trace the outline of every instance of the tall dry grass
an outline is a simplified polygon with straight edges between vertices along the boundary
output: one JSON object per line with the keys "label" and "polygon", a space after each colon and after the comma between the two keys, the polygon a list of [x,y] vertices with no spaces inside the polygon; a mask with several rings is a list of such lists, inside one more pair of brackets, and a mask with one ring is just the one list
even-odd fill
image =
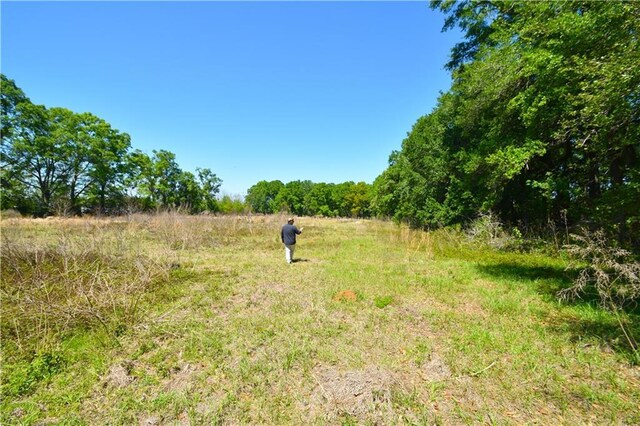
{"label": "tall dry grass", "polygon": [[1,278],[0,296],[2,305],[1,327],[3,339],[10,339],[23,351],[37,351],[56,340],[60,334],[78,328],[102,327],[111,335],[116,335],[142,317],[141,300],[155,285],[167,281],[170,267],[169,256],[150,249],[140,237],[139,230],[125,223],[107,220],[68,219],[48,221],[16,220],[2,221]]}
{"label": "tall dry grass", "polygon": [[3,339],[13,342],[22,353],[37,351],[50,345],[64,333],[79,328],[101,327],[111,336],[115,336],[123,330],[137,323],[145,314],[141,301],[158,285],[169,282],[171,269],[180,268],[188,250],[221,248],[242,239],[271,237],[275,239],[285,218],[278,216],[191,216],[175,212],[166,212],[153,215],[136,214],[121,218],[2,219],[2,244],[0,256],[0,301],[2,305],[1,328]]}
{"label": "tall dry grass", "polygon": [[279,227],[287,221],[283,215],[226,215],[222,216],[204,215],[195,216],[182,214],[173,210],[152,215],[136,214],[128,217],[128,222],[148,231],[153,238],[168,248],[176,251],[203,248],[212,248],[226,246],[248,236],[267,236],[279,232]]}

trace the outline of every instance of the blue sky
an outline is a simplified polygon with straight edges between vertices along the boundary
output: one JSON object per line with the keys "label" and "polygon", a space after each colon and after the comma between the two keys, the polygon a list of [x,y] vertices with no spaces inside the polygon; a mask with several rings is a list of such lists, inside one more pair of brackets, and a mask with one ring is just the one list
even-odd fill
{"label": "blue sky", "polygon": [[209,168],[223,180],[222,193],[245,196],[247,188],[261,180],[332,182],[363,181],[370,183],[386,168],[390,152],[397,149],[415,121],[434,107],[439,93],[450,88],[450,74],[443,69],[452,46],[461,39],[458,32],[441,33],[444,15],[430,9],[425,2],[16,2],[1,1],[1,69],[6,76],[14,81],[34,103],[93,113],[132,137],[132,147],[150,154],[155,148],[174,152],[182,169],[192,171],[197,167]]}

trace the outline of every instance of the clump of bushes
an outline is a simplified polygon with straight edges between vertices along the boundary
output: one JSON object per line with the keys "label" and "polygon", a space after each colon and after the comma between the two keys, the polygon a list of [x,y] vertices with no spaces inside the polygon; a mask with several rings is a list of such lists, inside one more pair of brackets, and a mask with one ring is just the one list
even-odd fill
{"label": "clump of bushes", "polygon": [[603,307],[610,309],[622,308],[626,305],[637,302],[640,297],[640,262],[634,259],[631,253],[624,249],[610,245],[604,231],[600,230],[591,232],[583,228],[581,235],[571,235],[575,243],[564,246],[572,259],[571,267],[578,267],[580,271],[577,278],[571,287],[561,290],[558,295],[562,300],[574,299],[594,291]]}
{"label": "clump of bushes", "polygon": [[595,295],[601,306],[615,314],[621,329],[633,355],[632,361],[636,364],[640,363],[640,354],[639,347],[631,331],[629,315],[625,315],[624,309],[629,307],[636,308],[640,295],[640,264],[629,251],[611,245],[604,231],[600,230],[591,232],[583,228],[581,235],[571,235],[575,243],[566,245],[567,251],[573,259],[569,267],[577,267],[580,271],[572,286],[558,292],[558,297],[562,300],[574,300],[583,296],[590,296]]}
{"label": "clump of bushes", "polygon": [[76,328],[102,327],[112,336],[136,322],[141,314],[140,306],[142,298],[155,284],[168,279],[169,265],[154,260],[132,250],[117,250],[105,240],[96,241],[96,236],[74,239],[65,234],[46,245],[38,245],[26,238],[18,238],[10,232],[3,234],[1,257],[2,266],[0,275],[2,283],[0,294],[3,310],[1,324],[3,338],[12,340],[23,349],[36,350],[52,337]]}
{"label": "clump of bushes", "polygon": [[11,209],[8,209],[0,211],[0,218],[3,219],[17,219],[22,217],[22,215],[17,210]]}
{"label": "clump of bushes", "polygon": [[523,249],[525,241],[523,235],[519,229],[514,228],[509,233],[501,222],[493,212],[481,213],[478,218],[471,222],[465,231],[466,239],[473,244],[489,246],[500,250],[519,251]]}

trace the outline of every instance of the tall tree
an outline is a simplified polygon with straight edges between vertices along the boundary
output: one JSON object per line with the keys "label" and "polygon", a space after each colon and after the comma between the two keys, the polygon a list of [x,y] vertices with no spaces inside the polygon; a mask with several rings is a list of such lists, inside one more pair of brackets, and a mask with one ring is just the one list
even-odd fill
{"label": "tall tree", "polygon": [[434,111],[415,126],[399,153],[393,155],[388,169],[376,180],[374,204],[379,211],[421,226],[462,222],[477,211],[494,210],[506,222],[542,227],[550,219],[559,220],[565,215],[571,223],[586,221],[617,231],[621,241],[628,240],[639,225],[640,116],[640,45],[640,4],[633,2],[598,2],[580,1],[546,2],[450,0],[432,2],[432,7],[447,13],[445,28],[460,26],[466,38],[454,48],[448,66],[453,75],[453,85]]}
{"label": "tall tree", "polygon": [[89,152],[88,158],[91,165],[88,176],[91,180],[91,197],[97,200],[98,211],[105,213],[108,207],[116,207],[122,204],[129,164],[127,160],[129,151],[131,147],[131,140],[129,135],[112,128],[107,122],[86,112],[82,118],[86,141]]}
{"label": "tall tree", "polygon": [[[601,2],[569,1],[563,2],[468,1],[456,3],[433,2],[449,14],[448,25],[458,24],[467,33],[466,42],[458,46],[459,56],[451,64],[456,79],[453,90],[459,101],[459,123],[465,133],[467,162],[480,176],[480,183],[490,191],[483,195],[484,207],[497,208],[507,218],[530,218],[541,223],[550,215],[557,218],[562,211],[568,211],[574,221],[589,219],[603,225],[616,225],[623,239],[631,222],[637,223],[637,206],[640,201],[638,189],[633,182],[637,179],[639,146],[640,48],[637,35],[640,31],[640,6],[633,2]],[[549,212],[540,211],[539,205],[549,205]]]}
{"label": "tall tree", "polygon": [[54,126],[51,113],[43,106],[33,104],[29,102],[22,102],[16,106],[16,125],[8,141],[3,154],[4,160],[8,169],[16,171],[13,176],[27,187],[34,190],[38,198],[38,214],[48,214],[52,211],[54,198],[66,191],[68,177],[70,172],[67,160],[70,153],[69,146],[52,136],[52,130]]}
{"label": "tall tree", "polygon": [[317,215],[329,217],[334,217],[338,215],[338,203],[334,200],[333,195],[335,184],[319,183],[315,183],[306,194],[305,192],[303,199],[305,213],[311,215]]}
{"label": "tall tree", "polygon": [[295,180],[287,183],[278,193],[274,201],[275,208],[272,212],[285,211],[295,215],[302,215],[309,214],[305,204],[305,195],[309,193],[315,184],[309,180]]}
{"label": "tall tree", "polygon": [[371,209],[372,186],[363,182],[357,182],[359,183],[349,185],[349,188],[342,198],[341,206],[348,208],[348,216],[355,217],[369,217]]}
{"label": "tall tree", "polygon": [[202,192],[203,202],[203,209],[213,212],[218,211],[217,195],[219,193],[222,180],[213,173],[210,169],[206,168],[203,169],[197,168],[196,169]]}
{"label": "tall tree", "polygon": [[138,153],[135,158],[140,170],[140,175],[138,180],[140,191],[150,199],[151,206],[156,207],[170,207],[178,201],[178,189],[179,179],[183,172],[176,161],[175,153],[165,150],[153,150],[151,158],[142,153]]}
{"label": "tall tree", "polygon": [[21,133],[20,104],[30,104],[31,102],[21,89],[17,87],[14,81],[7,78],[4,74],[0,74],[0,105],[1,109],[0,122],[0,201],[2,209],[12,208],[17,209],[23,213],[27,213],[32,207],[30,201],[29,187],[25,184],[25,172],[12,161],[12,148],[16,135]]}
{"label": "tall tree", "polygon": [[257,183],[248,189],[245,201],[252,211],[256,213],[274,213],[280,211],[275,205],[275,201],[280,191],[284,188],[284,184],[280,180],[268,181],[264,180]]}

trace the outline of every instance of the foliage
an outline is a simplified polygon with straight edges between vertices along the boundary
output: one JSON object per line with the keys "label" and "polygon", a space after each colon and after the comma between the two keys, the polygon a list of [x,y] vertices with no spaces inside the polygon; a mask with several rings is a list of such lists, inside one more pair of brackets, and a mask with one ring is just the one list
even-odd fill
{"label": "foliage", "polygon": [[381,309],[382,309],[394,302],[393,301],[393,297],[391,296],[381,296],[375,298],[374,301],[375,306]]}
{"label": "foliage", "polygon": [[285,185],[279,180],[269,182],[267,181],[260,181],[248,189],[245,201],[251,210],[256,213],[270,213],[279,211],[275,204],[276,197]]}
{"label": "foliage", "polygon": [[593,232],[583,229],[581,235],[571,235],[576,242],[566,246],[568,253],[574,258],[571,267],[577,267],[581,268],[579,275],[571,287],[561,290],[558,295],[563,299],[576,299],[594,290],[602,306],[607,309],[622,309],[626,305],[639,302],[640,296],[640,262],[634,259],[629,251],[616,247],[611,247],[604,231],[598,230]]}
{"label": "foliage", "polygon": [[33,104],[15,82],[2,75],[2,134],[0,178],[3,208],[13,208],[24,214],[43,216],[54,214],[80,214],[87,212],[99,214],[122,213],[135,204],[142,210],[177,207],[186,208],[193,212],[218,211],[216,198],[222,181],[209,169],[196,169],[197,176],[180,168],[173,153],[165,150],[154,151],[151,157],[137,150],[132,152],[130,136],[111,127],[109,123],[90,113],[76,113],[61,107],[48,108]]}
{"label": "foliage", "polygon": [[372,211],[371,200],[372,196],[371,185],[364,182],[355,183],[350,181],[338,184],[330,183],[315,183],[308,180],[303,181],[297,180],[284,184],[280,181],[261,181],[249,188],[245,201],[252,210],[257,213],[276,213],[285,212],[296,215],[303,215],[327,217],[369,217]]}
{"label": "foliage", "polygon": [[37,354],[29,363],[25,373],[21,376],[13,376],[11,381],[4,386],[4,390],[6,394],[19,396],[27,394],[34,391],[40,382],[49,380],[55,375],[63,371],[66,366],[66,360],[62,354],[58,352],[43,352]]}
{"label": "foliage", "polygon": [[431,6],[447,14],[445,29],[459,26],[465,34],[465,40],[453,48],[449,65],[454,83],[432,112],[418,120],[397,153],[392,153],[388,169],[379,176],[374,185],[373,205],[379,214],[422,227],[434,227],[467,222],[483,211],[494,211],[503,223],[528,228],[542,228],[550,221],[563,224],[565,217],[570,227],[588,221],[615,233],[621,244],[640,247],[640,220],[637,207],[640,203],[640,66],[640,48],[637,35],[640,30],[640,6],[633,2],[556,2],[470,1],[432,1]]}
{"label": "foliage", "polygon": [[220,212],[224,214],[239,214],[244,213],[246,209],[246,205],[244,201],[239,197],[233,197],[229,195],[225,194],[217,203]]}
{"label": "foliage", "polygon": [[280,189],[275,197],[272,209],[273,207],[272,213],[281,212],[287,212],[296,215],[305,215],[310,213],[305,203],[305,197],[311,190],[314,184],[308,180],[295,180],[287,183]]}

